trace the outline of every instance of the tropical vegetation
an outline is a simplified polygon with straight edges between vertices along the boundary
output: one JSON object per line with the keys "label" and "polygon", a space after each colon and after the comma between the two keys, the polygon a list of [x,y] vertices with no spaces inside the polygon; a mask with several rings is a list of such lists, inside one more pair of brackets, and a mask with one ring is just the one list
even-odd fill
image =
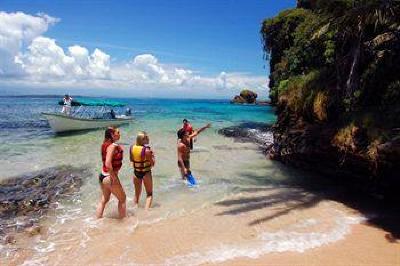
{"label": "tropical vegetation", "polygon": [[267,19],[262,24],[261,33],[266,57],[270,63],[270,96],[272,103],[277,106],[278,120],[276,127],[276,146],[275,153],[281,157],[291,158],[305,152],[311,154],[319,153],[318,148],[304,148],[305,142],[304,134],[297,138],[290,132],[294,129],[310,132],[317,127],[320,135],[315,133],[314,142],[327,147],[326,159],[335,161],[337,166],[344,166],[348,160],[352,167],[351,158],[366,162],[363,167],[375,177],[392,170],[398,166],[386,164],[399,164],[400,150],[400,1],[384,0],[299,0],[295,9],[285,10],[275,17]]}

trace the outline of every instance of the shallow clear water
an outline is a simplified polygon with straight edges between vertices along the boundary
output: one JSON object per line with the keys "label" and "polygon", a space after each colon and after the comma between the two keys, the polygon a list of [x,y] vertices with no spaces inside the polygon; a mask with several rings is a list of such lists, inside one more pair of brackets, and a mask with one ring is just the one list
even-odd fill
{"label": "shallow clear water", "polygon": [[[250,106],[232,105],[224,101],[202,100],[130,99],[117,99],[128,103],[132,108],[136,121],[121,128],[121,143],[126,150],[123,167],[119,175],[128,197],[129,224],[119,231],[114,228],[114,234],[122,236],[126,230],[134,232],[139,224],[155,224],[170,219],[186,216],[214,205],[218,201],[231,197],[248,188],[277,188],[294,180],[305,178],[304,173],[289,169],[275,162],[268,161],[255,144],[236,142],[217,133],[218,129],[244,122],[253,122],[274,123],[275,117],[270,106]],[[46,121],[41,117],[40,112],[54,110],[56,106],[57,98],[35,97],[20,98],[4,97],[0,100],[0,108],[5,111],[0,113],[0,163],[2,167],[2,178],[60,165],[69,165],[88,168],[90,175],[83,176],[84,182],[79,193],[68,199],[61,200],[55,210],[48,213],[42,223],[47,227],[45,236],[36,238],[33,244],[26,244],[27,248],[34,251],[34,259],[42,258],[42,256],[59,248],[71,248],[68,243],[79,243],[84,248],[90,238],[89,232],[100,225],[94,218],[94,213],[100,194],[97,177],[101,164],[99,151],[103,138],[103,129],[58,136],[52,133]],[[156,156],[156,165],[153,171],[154,193],[154,207],[150,213],[143,213],[144,194],[138,211],[132,208],[133,198],[132,171],[127,151],[138,130],[148,131],[152,148]],[[187,118],[195,128],[210,122],[213,127],[200,134],[195,143],[191,158],[192,171],[198,179],[200,185],[190,190],[181,180],[176,164],[176,132],[180,127],[183,118]],[[279,241],[279,234],[283,235],[283,241],[288,241],[283,227],[274,236],[266,235],[262,229],[256,242],[262,241],[266,243]],[[113,218],[117,216],[116,203],[113,199],[106,209],[105,217]],[[211,249],[201,258],[196,257],[200,264],[207,261],[204,257],[211,256],[211,261],[220,261]],[[239,246],[226,248],[238,254],[246,252],[248,246],[240,250],[241,243]],[[276,250],[266,244],[261,246],[258,254]],[[316,235],[310,238],[309,246],[313,246],[320,236]],[[338,220],[344,227],[346,223],[341,214]],[[177,264],[176,258],[172,257],[170,263]],[[306,217],[311,220],[316,217]],[[186,254],[180,254],[184,259]]]}

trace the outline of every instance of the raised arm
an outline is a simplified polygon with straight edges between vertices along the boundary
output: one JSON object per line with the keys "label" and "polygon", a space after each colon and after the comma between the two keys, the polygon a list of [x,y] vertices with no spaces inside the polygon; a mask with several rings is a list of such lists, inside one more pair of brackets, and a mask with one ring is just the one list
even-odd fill
{"label": "raised arm", "polygon": [[208,124],[200,128],[195,130],[192,134],[189,135],[190,138],[196,137],[199,134],[206,129],[211,127],[211,123],[208,123]]}

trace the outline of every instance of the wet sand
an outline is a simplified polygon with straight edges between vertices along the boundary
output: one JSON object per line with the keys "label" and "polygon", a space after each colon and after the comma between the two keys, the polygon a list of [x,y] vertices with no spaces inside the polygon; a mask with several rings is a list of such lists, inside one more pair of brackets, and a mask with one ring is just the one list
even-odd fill
{"label": "wet sand", "polygon": [[[148,213],[141,209],[129,210],[130,217],[123,220],[116,220],[114,212],[109,212],[104,219],[93,220],[85,242],[75,240],[73,234],[80,234],[78,221],[71,221],[60,233],[63,237],[64,243],[60,242],[56,249],[45,256],[34,256],[28,251],[21,250],[18,257],[5,264],[18,265],[28,258],[27,262],[48,265],[122,264],[199,265],[219,264],[224,265],[400,265],[400,241],[390,238],[388,232],[370,225],[361,213],[342,204],[322,197],[299,188],[287,187],[271,188],[250,188],[242,191],[233,196],[195,211],[186,211],[181,215],[150,224],[144,223],[146,217],[157,211],[157,206]],[[114,200],[109,208],[116,208]]]}
{"label": "wet sand", "polygon": [[344,239],[335,243],[310,250],[303,253],[290,252],[267,254],[255,259],[240,258],[222,263],[219,265],[339,265],[384,265],[391,266],[400,265],[400,241],[393,242],[387,239],[387,232],[367,224],[352,225],[350,234]]}

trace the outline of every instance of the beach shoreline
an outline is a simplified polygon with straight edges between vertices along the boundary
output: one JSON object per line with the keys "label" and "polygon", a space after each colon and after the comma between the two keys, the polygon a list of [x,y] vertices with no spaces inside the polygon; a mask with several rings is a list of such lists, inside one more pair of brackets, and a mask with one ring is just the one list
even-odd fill
{"label": "beach shoreline", "polygon": [[[193,158],[193,170],[200,185],[196,188],[188,188],[181,180],[175,164],[171,164],[171,158],[176,158],[176,132],[170,127],[179,127],[181,121],[176,120],[176,109],[181,108],[182,103],[159,111],[162,117],[139,120],[153,138],[152,148],[156,151],[158,160],[154,175],[155,189],[154,208],[145,213],[142,202],[138,209],[132,207],[133,197],[132,174],[127,157],[121,172],[121,180],[128,197],[128,219],[117,220],[117,206],[114,197],[107,207],[104,219],[95,219],[95,209],[100,195],[96,170],[100,168],[97,148],[101,143],[103,132],[96,131],[57,138],[51,136],[43,137],[35,147],[43,146],[52,148],[26,152],[26,144],[22,154],[11,158],[26,165],[21,169],[6,163],[11,173],[22,171],[29,166],[45,169],[62,161],[70,171],[72,166],[80,167],[83,163],[90,172],[78,174],[82,182],[78,192],[64,198],[56,199],[47,213],[40,217],[39,232],[26,230],[14,235],[15,244],[0,243],[0,264],[9,265],[35,264],[42,265],[120,264],[196,265],[211,264],[235,265],[304,264],[309,260],[310,264],[329,263],[329,257],[335,258],[334,253],[344,254],[347,248],[358,257],[356,263],[362,263],[363,251],[357,248],[359,242],[367,251],[371,261],[376,262],[380,259],[389,266],[397,262],[396,253],[398,249],[398,215],[382,211],[388,208],[384,202],[374,199],[366,199],[322,176],[313,177],[310,173],[288,167],[279,162],[266,159],[265,151],[274,143],[270,127],[273,117],[265,124],[265,115],[270,109],[198,102],[194,112],[205,106],[208,110],[204,117],[208,118],[210,112],[216,113],[212,120],[216,129],[207,131],[194,143]],[[122,143],[132,143],[132,132],[138,129],[132,125],[122,128]],[[77,162],[67,159],[79,149],[81,161]],[[228,111],[236,115],[227,122],[220,117]],[[343,257],[334,262],[349,264],[351,255]],[[195,120],[195,125],[204,124],[207,120]],[[13,226],[22,227],[19,217]],[[50,158],[45,163],[37,158]],[[246,113],[237,114],[238,108]],[[30,159],[29,154],[34,154],[35,158]],[[164,118],[166,112],[171,118]]]}
{"label": "beach shoreline", "polygon": [[220,264],[221,265],[286,265],[377,265],[395,266],[400,264],[400,241],[391,242],[387,237],[388,233],[383,230],[367,224],[361,224],[353,225],[351,229],[351,233],[344,239],[332,244],[313,249],[302,253],[289,252],[268,254],[255,259],[245,258],[238,258],[232,261],[228,261]]}
{"label": "beach shoreline", "polygon": [[[11,256],[1,263],[6,265],[37,264],[49,265],[70,264],[132,264],[187,265],[188,260],[190,265],[347,265],[399,265],[400,244],[395,223],[399,220],[396,210],[392,212],[385,211],[383,207],[387,208],[381,200],[372,198],[368,195],[358,195],[344,186],[338,186],[330,181],[310,176],[308,180],[300,180],[293,183],[267,184],[255,186],[248,185],[236,188],[235,193],[228,195],[222,199],[191,208],[184,208],[178,213],[159,218],[158,213],[165,203],[156,201],[154,208],[149,212],[145,212],[141,206],[134,210],[130,204],[132,199],[128,198],[128,218],[121,220],[116,219],[116,200],[112,199],[104,219],[95,220],[94,213],[83,220],[70,219],[55,229],[50,229],[51,221],[44,220],[39,234],[23,232],[15,236],[16,244],[4,245],[2,252],[9,249]],[[245,123],[238,127],[228,127],[218,133],[225,135],[232,134],[236,144],[228,149],[243,149],[248,152],[263,151],[271,142],[271,134],[265,134],[270,130],[266,124],[256,123],[247,128]],[[269,167],[277,168],[281,163],[264,158]],[[27,248],[32,241],[39,245]],[[382,219],[392,223],[389,227]],[[221,145],[218,149],[229,147]],[[52,244],[55,238],[59,242]],[[266,179],[267,175],[258,178]],[[301,176],[308,176],[304,172]]]}
{"label": "beach shoreline", "polygon": [[[21,249],[12,261],[6,261],[5,265],[19,265],[23,263],[40,263],[44,265],[63,265],[67,260],[69,265],[101,264],[178,265],[400,265],[400,242],[389,237],[390,233],[368,223],[368,219],[356,210],[336,202],[298,188],[286,187],[277,188],[265,187],[244,190],[236,195],[212,204],[194,212],[189,211],[184,215],[150,224],[142,223],[144,217],[149,214],[141,209],[128,211],[129,217],[123,220],[119,220],[109,214],[104,219],[92,220],[92,228],[87,234],[88,241],[83,243],[76,240],[67,241],[46,254],[46,258],[35,255],[27,250]],[[71,221],[75,227],[80,226],[76,222]]]}

